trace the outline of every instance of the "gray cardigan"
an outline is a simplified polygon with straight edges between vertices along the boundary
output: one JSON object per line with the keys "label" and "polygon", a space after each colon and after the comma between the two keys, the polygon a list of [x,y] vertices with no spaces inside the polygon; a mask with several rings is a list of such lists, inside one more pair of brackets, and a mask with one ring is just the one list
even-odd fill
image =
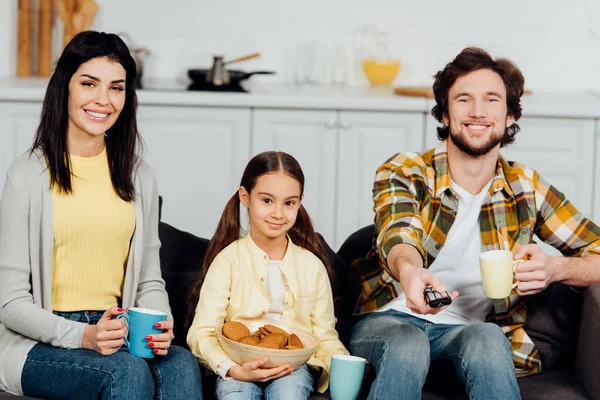
{"label": "gray cardigan", "polygon": [[[83,332],[85,324],[64,319],[52,314],[52,277],[54,236],[52,210],[52,195],[45,159],[41,152],[36,152],[31,156],[29,152],[16,159],[8,172],[0,205],[0,390],[22,395],[21,380],[22,370],[29,351],[38,342],[69,349],[81,348]],[[123,291],[122,307],[137,306],[165,311],[171,316],[165,285],[161,275],[159,255],[160,242],[158,236],[158,195],[154,171],[141,159],[135,174],[134,183],[137,197],[134,203],[136,218],[136,227],[130,247]]]}

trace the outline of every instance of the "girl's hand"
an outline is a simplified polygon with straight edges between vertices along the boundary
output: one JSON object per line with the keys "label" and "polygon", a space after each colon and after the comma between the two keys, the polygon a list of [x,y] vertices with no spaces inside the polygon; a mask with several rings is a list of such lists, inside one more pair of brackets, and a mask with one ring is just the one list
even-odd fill
{"label": "girl's hand", "polygon": [[278,367],[267,369],[262,369],[261,367],[268,362],[268,357],[254,361],[245,363],[241,366],[235,366],[229,369],[228,375],[237,380],[251,382],[265,382],[291,374],[293,372],[293,368],[289,365],[285,365]]}
{"label": "girl's hand", "polygon": [[105,312],[99,321],[97,325],[87,325],[84,329],[82,344],[82,348],[93,350],[102,355],[106,356],[117,352],[124,343],[124,338],[127,332],[127,326],[123,319],[116,320],[115,317],[123,313],[124,309],[114,306]]}
{"label": "girl's hand", "polygon": [[156,324],[155,327],[163,330],[163,334],[155,334],[146,336],[146,340],[148,341],[148,346],[153,348],[153,353],[160,355],[166,355],[171,344],[172,339],[174,338],[173,331],[173,321],[162,321]]}

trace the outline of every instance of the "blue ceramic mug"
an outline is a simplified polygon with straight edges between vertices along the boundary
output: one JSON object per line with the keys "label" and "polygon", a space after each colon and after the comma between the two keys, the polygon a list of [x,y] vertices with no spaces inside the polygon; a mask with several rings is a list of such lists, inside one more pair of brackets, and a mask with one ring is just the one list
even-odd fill
{"label": "blue ceramic mug", "polygon": [[127,314],[118,315],[115,319],[123,318],[127,321],[128,331],[124,339],[129,350],[130,354],[144,358],[154,358],[153,348],[149,347],[145,336],[163,333],[163,330],[155,327],[156,323],[167,320],[167,313],[150,309],[140,308],[129,308]]}
{"label": "blue ceramic mug", "polygon": [[329,387],[332,400],[354,400],[357,398],[361,388],[366,362],[365,358],[347,355],[333,355],[331,359],[330,376],[330,382]]}

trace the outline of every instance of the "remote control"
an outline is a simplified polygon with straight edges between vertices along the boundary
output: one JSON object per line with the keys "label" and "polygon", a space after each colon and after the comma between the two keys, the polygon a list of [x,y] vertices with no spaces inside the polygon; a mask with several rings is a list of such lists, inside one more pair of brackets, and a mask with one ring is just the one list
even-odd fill
{"label": "remote control", "polygon": [[447,291],[441,292],[436,291],[433,287],[427,286],[424,291],[425,301],[431,308],[435,308],[450,304],[451,304],[452,300],[450,296]]}

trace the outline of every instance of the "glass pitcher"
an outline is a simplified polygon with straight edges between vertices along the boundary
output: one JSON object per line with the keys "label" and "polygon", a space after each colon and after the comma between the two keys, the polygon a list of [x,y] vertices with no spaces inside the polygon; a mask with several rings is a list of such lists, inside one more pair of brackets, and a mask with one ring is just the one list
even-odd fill
{"label": "glass pitcher", "polygon": [[368,25],[362,25],[357,27],[354,33],[354,44],[356,56],[361,65],[362,69],[366,76],[373,85],[391,85],[400,70],[400,62],[392,55],[390,29],[384,26]]}

